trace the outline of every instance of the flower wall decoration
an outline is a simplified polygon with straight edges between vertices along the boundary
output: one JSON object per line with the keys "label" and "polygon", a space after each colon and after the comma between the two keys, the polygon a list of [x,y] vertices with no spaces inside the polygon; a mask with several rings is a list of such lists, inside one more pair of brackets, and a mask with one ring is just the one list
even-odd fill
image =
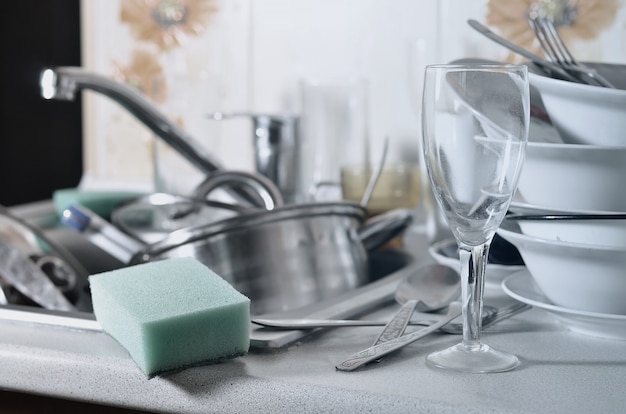
{"label": "flower wall decoration", "polygon": [[187,37],[192,36],[197,36],[203,33],[212,19],[219,9],[215,0],[123,0],[121,4],[120,21],[129,25],[132,35],[138,40],[155,44],[161,51],[166,51],[184,44]]}
{"label": "flower wall decoration", "polygon": [[[122,49],[128,53],[124,58],[113,59],[112,66],[113,78],[133,87],[163,110],[171,120],[184,130],[187,121],[198,115],[189,109],[189,103],[203,92],[197,88],[205,77],[205,61],[198,56],[206,51],[197,47],[210,34],[209,27],[215,21],[219,11],[219,0],[119,0],[119,6],[115,6],[117,18],[130,36],[130,42]],[[172,187],[163,189],[170,191],[181,190],[173,187],[178,185],[177,180],[189,177],[194,178],[198,173],[175,150],[155,139],[154,135],[139,124],[125,121],[130,118],[120,109],[113,116],[115,126],[104,139],[105,157],[120,160],[114,169],[111,162],[101,162],[106,171],[118,170],[131,171],[133,176],[151,176],[153,184]],[[177,171],[170,175],[174,181],[171,185],[163,180],[163,171]],[[142,162],[132,162],[140,156],[144,157]],[[119,139],[124,136],[133,136],[133,139]],[[139,172],[140,166],[148,171]]]}
{"label": "flower wall decoration", "polygon": [[163,68],[155,54],[145,49],[135,49],[132,54],[130,63],[126,65],[115,63],[113,77],[117,80],[130,85],[136,88],[143,94],[155,103],[162,104],[167,98],[167,86],[165,81]]}
{"label": "flower wall decoration", "polygon": [[[537,15],[553,21],[559,33],[566,44],[576,40],[591,40],[597,38],[602,31],[611,26],[620,6],[620,0],[488,0],[485,21],[487,25],[495,27],[503,37],[539,55],[544,55],[527,21],[529,15]],[[511,52],[504,59],[510,62],[518,62],[525,59]]]}

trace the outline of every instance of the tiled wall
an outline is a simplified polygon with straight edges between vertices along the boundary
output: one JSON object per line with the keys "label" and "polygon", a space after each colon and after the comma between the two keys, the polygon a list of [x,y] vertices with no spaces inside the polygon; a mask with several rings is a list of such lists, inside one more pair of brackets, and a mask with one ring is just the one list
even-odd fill
{"label": "tiled wall", "polygon": [[[129,68],[134,54],[141,50],[153,58],[164,71],[153,83],[168,92],[166,99],[159,103],[164,112],[197,139],[229,169],[251,170],[253,165],[251,123],[246,120],[211,121],[206,115],[214,111],[238,111],[299,114],[299,81],[303,79],[356,75],[368,79],[370,87],[370,137],[374,154],[379,149],[386,134],[391,138],[391,157],[417,161],[418,119],[420,74],[425,64],[472,56],[504,60],[505,50],[473,31],[466,23],[468,17],[483,21],[496,2],[506,10],[514,5],[534,3],[527,0],[213,0],[215,11],[204,22],[205,28],[200,34],[188,36],[185,45],[165,51],[160,50],[152,43],[138,40],[132,35],[129,23],[120,20],[121,0],[84,0],[83,5],[84,67],[112,77],[118,68]],[[89,93],[86,98],[85,163],[85,185],[150,188],[153,181],[153,135],[107,98]],[[622,7],[614,15],[610,26],[593,39],[577,42],[575,48],[578,57],[626,63],[626,15],[622,2],[616,1]],[[186,162],[167,156],[177,174],[175,186],[186,192],[201,178]],[[202,0],[181,0],[191,5]],[[160,155],[169,149],[160,147]]]}

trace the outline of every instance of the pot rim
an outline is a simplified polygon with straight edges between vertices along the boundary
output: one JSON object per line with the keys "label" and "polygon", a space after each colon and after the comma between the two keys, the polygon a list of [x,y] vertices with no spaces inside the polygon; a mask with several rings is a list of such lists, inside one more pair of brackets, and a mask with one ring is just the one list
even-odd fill
{"label": "pot rim", "polygon": [[130,261],[130,265],[148,262],[155,257],[175,248],[220,234],[225,234],[247,228],[257,227],[282,221],[304,218],[333,215],[342,216],[350,216],[357,219],[360,225],[365,221],[366,209],[359,204],[346,201],[332,202],[301,204],[288,205],[271,210],[259,210],[218,221],[173,231],[163,239],[149,245],[134,254]]}

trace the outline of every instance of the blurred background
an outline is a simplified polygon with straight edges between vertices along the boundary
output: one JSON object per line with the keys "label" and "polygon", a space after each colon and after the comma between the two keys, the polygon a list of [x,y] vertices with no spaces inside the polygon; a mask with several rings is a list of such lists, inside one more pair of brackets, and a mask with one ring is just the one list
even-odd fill
{"label": "blurred background", "polygon": [[80,0],[58,0],[42,2],[34,0],[27,0],[6,3],[0,16],[0,41],[3,63],[0,67],[0,96],[2,100],[0,115],[0,204],[9,206],[49,198],[55,188],[74,187],[79,183],[83,172],[82,133],[82,104],[68,105],[63,102],[47,102],[41,99],[38,83],[39,71],[49,65],[81,65]]}
{"label": "blurred background", "polygon": [[50,198],[54,189],[81,186],[93,188],[152,189],[155,179],[155,165],[160,163],[175,172],[182,189],[194,182],[196,172],[116,103],[88,91],[74,103],[41,100],[38,87],[39,70],[49,65],[81,66],[138,88],[172,119],[196,139],[228,168],[250,171],[254,168],[253,127],[250,119],[240,118],[216,121],[207,116],[215,111],[299,115],[302,110],[302,83],[310,80],[363,79],[367,85],[367,122],[361,150],[371,163],[377,161],[385,136],[390,140],[388,160],[414,165],[419,163],[419,118],[423,67],[430,63],[440,63],[468,56],[511,61],[521,60],[474,31],[466,24],[469,17],[481,21],[498,33],[526,47],[537,48],[525,19],[529,9],[541,7],[555,16],[578,59],[626,63],[626,11],[622,0],[327,0],[52,0],[48,1],[24,0],[5,4],[2,20],[2,136],[0,146],[0,204],[11,205]]}

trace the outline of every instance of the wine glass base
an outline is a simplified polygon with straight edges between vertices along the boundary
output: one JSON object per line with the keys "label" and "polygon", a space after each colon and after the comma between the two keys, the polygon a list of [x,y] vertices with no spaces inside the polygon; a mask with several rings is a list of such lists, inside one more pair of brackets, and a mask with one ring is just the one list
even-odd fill
{"label": "wine glass base", "polygon": [[471,373],[481,373],[504,372],[514,369],[519,363],[518,358],[514,355],[494,349],[485,344],[481,344],[474,348],[470,348],[461,343],[449,348],[429,354],[426,358],[426,363],[431,367],[449,371]]}

